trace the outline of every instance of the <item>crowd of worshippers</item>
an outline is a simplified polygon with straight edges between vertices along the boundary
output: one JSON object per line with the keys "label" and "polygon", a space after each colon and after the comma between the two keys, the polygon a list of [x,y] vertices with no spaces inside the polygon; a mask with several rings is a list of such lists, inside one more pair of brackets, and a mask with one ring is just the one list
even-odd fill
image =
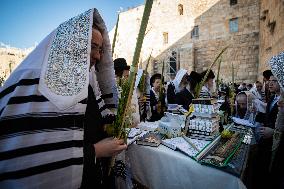
{"label": "crowd of worshippers", "polygon": [[[105,130],[105,125],[113,123],[116,118],[115,113],[122,90],[122,84],[129,74],[130,67],[122,57],[113,61],[110,50],[110,45],[107,28],[97,9],[91,9],[61,24],[47,36],[11,74],[0,90],[0,129],[1,155],[0,188],[112,188],[123,179],[129,181],[126,177],[130,175],[123,171],[128,169],[123,153],[121,159],[116,158],[115,166],[119,162],[118,166],[109,174],[111,157],[121,153],[128,148],[124,140],[109,135]],[[257,136],[257,150],[254,154],[252,166],[252,183],[257,183],[255,188],[284,188],[284,140],[282,134],[284,130],[284,104],[283,100],[284,80],[283,66],[284,60],[284,51],[269,61],[271,71],[265,71],[263,83],[256,82],[254,90],[244,90],[244,84],[234,99],[235,110],[230,114],[243,119],[247,119],[257,126],[255,130]],[[218,94],[214,93],[214,83],[215,75],[211,69],[199,95],[195,96],[195,89],[205,76],[206,71],[199,73],[180,69],[173,80],[165,84],[161,74],[155,74],[148,80],[145,71],[138,70],[137,77],[145,75],[145,85],[137,82],[132,97],[131,108],[139,111],[133,111],[133,116],[146,121],[155,121],[160,119],[169,104],[179,104],[187,111],[192,99],[202,97],[208,98],[216,97],[225,99],[221,107],[225,110],[232,105],[228,100],[228,89],[227,85],[221,85]]]}
{"label": "crowd of worshippers", "polygon": [[[231,89],[228,84],[220,83],[216,91],[215,76],[213,71],[209,69],[209,73],[202,88],[199,97],[195,96],[195,90],[197,85],[202,81],[206,74],[207,70],[201,73],[192,71],[188,75],[188,71],[184,69],[180,69],[173,80],[165,83],[161,74],[157,73],[152,75],[150,79],[149,101],[151,116],[140,120],[141,121],[156,121],[161,119],[169,104],[178,104],[188,111],[193,98],[217,98],[224,101],[219,110],[224,110],[231,116],[247,120],[255,126],[254,132],[256,139],[257,150],[253,152],[248,161],[253,161],[249,164],[250,178],[247,184],[251,188],[257,188],[273,186],[273,188],[280,188],[284,187],[284,160],[284,142],[282,134],[284,130],[284,99],[283,72],[275,76],[270,69],[263,72],[263,81],[257,81],[253,84],[242,83],[238,85],[234,83],[233,88],[235,94],[232,105],[229,99]],[[118,78],[127,77],[129,68],[126,63],[125,59],[114,60],[115,66],[115,72]],[[284,52],[280,56],[284,61]],[[283,64],[279,66],[283,71]],[[234,107],[231,113],[232,106]],[[141,119],[143,117],[140,113]]]}
{"label": "crowd of worshippers", "polygon": [[[173,80],[166,82],[160,73],[155,73],[149,78],[149,82],[146,81],[145,84],[148,90],[145,90],[143,95],[138,89],[138,100],[142,101],[141,99],[146,96],[144,99],[148,100],[148,103],[151,107],[152,117],[147,121],[158,121],[163,115],[164,111],[166,111],[169,104],[176,104],[181,105],[184,109],[188,111],[193,98],[217,98],[225,101],[220,108],[226,111],[230,111],[229,97],[230,83],[219,82],[218,89],[216,89],[215,75],[213,71],[209,69],[209,73],[207,76],[204,84],[201,89],[199,96],[196,96],[196,88],[201,82],[205,76],[208,70],[198,73],[192,70],[189,75],[186,69],[180,69]],[[270,101],[271,97],[276,93],[277,89],[273,89],[269,87],[271,81],[275,79],[270,69],[263,72],[263,81],[257,81],[253,84],[242,83],[238,84],[234,83],[233,88],[233,92],[236,94],[234,99],[235,105],[235,112],[230,113],[242,118],[246,117],[243,109],[237,107],[242,107],[253,106],[261,110],[265,109],[266,104]],[[121,83],[123,79],[128,78],[130,68],[124,58],[118,58],[114,60],[114,67],[119,93],[121,92]],[[247,96],[251,96],[252,102],[248,104]]]}
{"label": "crowd of worshippers", "polygon": [[[154,73],[151,77],[147,76],[149,81],[145,81],[146,89],[143,95],[138,89],[138,99],[140,105],[144,103],[149,104],[150,108],[151,116],[147,118],[141,113],[141,119],[149,121],[155,121],[159,120],[167,109],[167,105],[172,104],[176,104],[181,105],[187,112],[192,101],[192,99],[197,98],[194,94],[194,90],[201,81],[205,75],[207,70],[201,73],[199,73],[192,71],[189,75],[186,69],[180,69],[173,80],[165,83],[164,79],[160,73]],[[114,60],[114,66],[117,84],[118,86],[118,91],[121,92],[121,84],[122,80],[128,77],[130,68],[127,64],[125,58],[118,58]],[[201,93],[199,97],[210,98],[214,96],[212,92],[214,87],[214,81],[215,75],[211,69],[204,85],[202,88]],[[148,108],[143,108],[146,110]]]}

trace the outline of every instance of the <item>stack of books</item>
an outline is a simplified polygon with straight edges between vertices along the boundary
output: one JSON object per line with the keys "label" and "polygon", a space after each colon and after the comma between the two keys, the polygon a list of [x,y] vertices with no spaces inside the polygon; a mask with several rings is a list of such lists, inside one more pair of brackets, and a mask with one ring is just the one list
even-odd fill
{"label": "stack of books", "polygon": [[193,103],[194,110],[193,115],[196,117],[189,121],[189,126],[188,126],[191,139],[192,138],[199,138],[205,140],[212,140],[218,136],[219,132],[219,124],[220,118],[218,115],[218,103],[216,99],[208,98],[199,98],[197,99],[193,99],[192,103]]}

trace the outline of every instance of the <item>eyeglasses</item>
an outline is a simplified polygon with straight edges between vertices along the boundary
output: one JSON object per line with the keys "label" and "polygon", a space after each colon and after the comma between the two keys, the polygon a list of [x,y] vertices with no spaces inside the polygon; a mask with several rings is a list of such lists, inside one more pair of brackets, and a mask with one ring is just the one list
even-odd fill
{"label": "eyeglasses", "polygon": [[100,53],[98,54],[101,54],[101,56],[104,52],[103,48],[99,46],[99,45],[95,43],[91,43],[91,49],[96,51]]}

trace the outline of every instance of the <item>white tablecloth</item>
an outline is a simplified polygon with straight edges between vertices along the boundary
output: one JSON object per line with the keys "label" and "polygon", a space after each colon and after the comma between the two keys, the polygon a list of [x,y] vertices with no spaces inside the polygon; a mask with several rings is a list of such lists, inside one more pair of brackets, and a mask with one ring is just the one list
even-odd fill
{"label": "white tablecloth", "polygon": [[180,152],[174,151],[162,145],[157,148],[133,144],[128,147],[127,154],[128,155],[133,176],[137,181],[151,189],[183,189],[181,188],[190,189],[245,189],[246,187],[239,178],[219,170],[202,165]]}

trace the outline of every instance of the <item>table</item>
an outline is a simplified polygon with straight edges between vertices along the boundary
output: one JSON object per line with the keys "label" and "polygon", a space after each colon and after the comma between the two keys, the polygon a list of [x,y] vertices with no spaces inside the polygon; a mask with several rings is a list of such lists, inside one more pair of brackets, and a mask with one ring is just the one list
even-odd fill
{"label": "table", "polygon": [[158,147],[140,146],[142,145],[131,144],[126,153],[130,162],[131,169],[133,178],[150,189],[180,189],[184,188],[189,189],[245,189],[246,187],[239,178],[217,169],[205,166],[198,163],[194,160],[178,151],[174,151],[162,145]]}

